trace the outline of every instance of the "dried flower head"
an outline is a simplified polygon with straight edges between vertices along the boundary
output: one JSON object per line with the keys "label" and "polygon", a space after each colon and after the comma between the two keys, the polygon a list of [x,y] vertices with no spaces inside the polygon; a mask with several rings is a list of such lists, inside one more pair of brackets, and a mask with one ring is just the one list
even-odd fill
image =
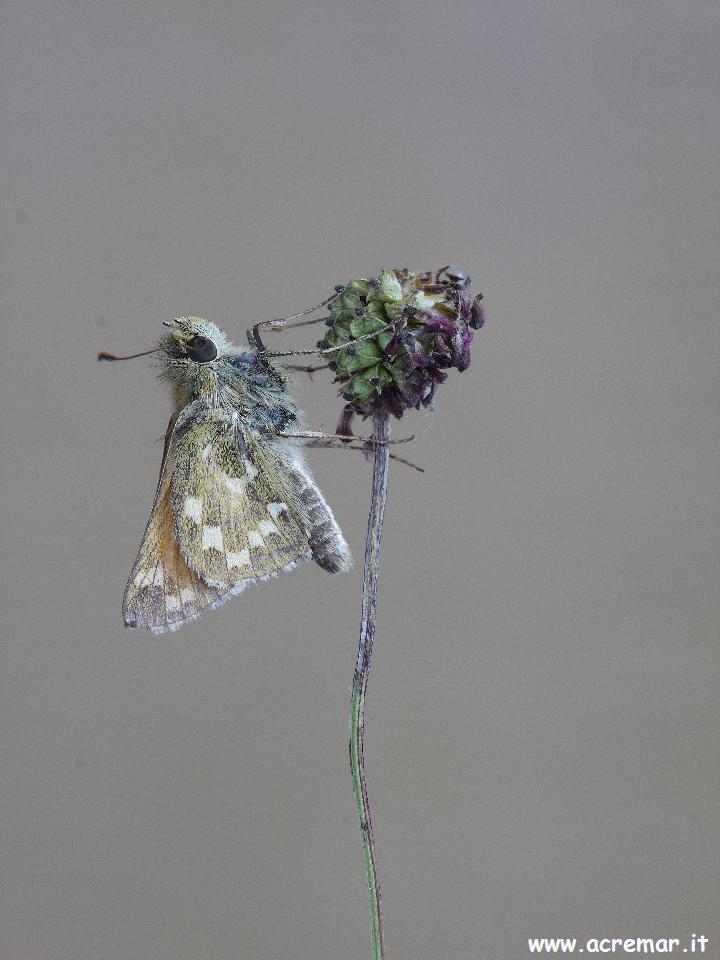
{"label": "dried flower head", "polygon": [[352,418],[356,414],[366,417],[383,408],[399,419],[408,408],[432,407],[437,386],[446,379],[448,369],[466,370],[469,365],[473,330],[482,327],[484,320],[480,294],[473,298],[469,291],[470,281],[460,269],[447,267],[435,272],[413,273],[406,270],[384,271],[376,278],[351,280],[345,287],[336,288],[336,296],[330,306],[329,329],[318,347],[327,348],[373,334],[377,334],[338,351],[330,365],[342,387],[342,396],[347,402],[337,432],[349,434]]}

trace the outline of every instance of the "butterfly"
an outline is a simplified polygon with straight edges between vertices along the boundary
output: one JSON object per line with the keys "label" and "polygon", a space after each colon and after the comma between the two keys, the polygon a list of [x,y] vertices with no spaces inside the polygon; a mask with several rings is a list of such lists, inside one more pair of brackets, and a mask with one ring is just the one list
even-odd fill
{"label": "butterfly", "polygon": [[300,411],[284,377],[258,349],[242,350],[235,346],[218,326],[199,317],[179,317],[168,324],[170,331],[158,341],[163,377],[171,385],[175,408],[167,429],[157,490],[142,542],[127,583],[123,603],[124,625],[162,633],[177,629],[242,592],[249,585],[292,569],[307,559],[333,574],[349,570],[352,561],[349,548],[303,457],[297,437],[310,435],[292,432],[300,423]]}

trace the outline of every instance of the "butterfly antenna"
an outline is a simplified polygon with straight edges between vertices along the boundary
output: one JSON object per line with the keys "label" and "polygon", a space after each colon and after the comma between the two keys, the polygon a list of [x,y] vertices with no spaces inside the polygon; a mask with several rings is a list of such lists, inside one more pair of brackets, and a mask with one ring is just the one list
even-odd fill
{"label": "butterfly antenna", "polygon": [[97,359],[100,360],[114,361],[125,360],[143,356],[157,352],[159,352],[161,348],[153,348],[153,349],[131,355],[122,356],[109,352],[103,351],[98,353]]}

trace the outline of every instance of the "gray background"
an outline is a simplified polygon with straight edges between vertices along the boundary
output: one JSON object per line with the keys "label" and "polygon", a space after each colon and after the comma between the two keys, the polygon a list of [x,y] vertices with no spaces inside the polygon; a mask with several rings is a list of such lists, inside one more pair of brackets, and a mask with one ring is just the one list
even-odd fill
{"label": "gray background", "polygon": [[[716,2],[257,2],[23,2],[4,4],[3,323],[2,873],[0,951],[3,960],[207,960],[368,957],[369,930],[361,851],[346,756],[348,692],[355,656],[362,569],[336,580],[310,565],[249,593],[177,634],[156,639],[123,630],[118,605],[152,499],[169,402],[146,359],[112,367],[95,363],[97,349],[146,349],[171,315],[194,312],[220,322],[241,343],[249,322],[303,309],[349,278],[392,266],[463,265],[486,296],[489,324],[476,337],[472,367],[442,387],[435,415],[412,414],[398,428],[418,434],[411,453],[428,474],[393,469],[384,548],[378,641],[369,690],[368,760],[391,960],[515,960],[527,955],[527,936],[710,936],[718,948],[718,599],[717,588],[718,124],[720,9]],[[361,562],[370,474],[361,456],[319,450],[311,455],[316,474]],[[312,426],[333,428],[340,406],[323,376],[297,387]],[[308,345],[302,330],[282,342]]]}

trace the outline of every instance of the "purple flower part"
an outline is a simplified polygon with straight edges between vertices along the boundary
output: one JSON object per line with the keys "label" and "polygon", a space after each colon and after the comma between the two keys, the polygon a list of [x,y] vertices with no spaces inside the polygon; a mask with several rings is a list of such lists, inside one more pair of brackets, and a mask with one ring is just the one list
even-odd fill
{"label": "purple flower part", "polygon": [[454,321],[451,318],[442,316],[438,314],[423,314],[423,325],[424,331],[446,334],[450,336],[454,335],[456,330]]}
{"label": "purple flower part", "polygon": [[408,405],[419,409],[421,405],[428,406],[432,401],[435,388],[435,384],[430,376],[423,371],[415,371],[406,379],[403,392]]}
{"label": "purple flower part", "polygon": [[444,366],[455,366],[455,352],[452,347],[452,344],[443,339],[436,339],[433,344],[433,352],[437,361]]}
{"label": "purple flower part", "polygon": [[392,384],[384,388],[381,394],[368,401],[361,403],[355,403],[355,411],[365,418],[371,416],[376,409],[383,408],[398,419],[401,419],[405,410],[409,405],[406,400],[404,395],[400,390],[397,385]]}
{"label": "purple flower part", "polygon": [[392,386],[389,393],[387,406],[391,413],[398,419],[402,417],[404,412],[405,406],[403,402],[402,394],[397,386]]}
{"label": "purple flower part", "polygon": [[466,327],[457,331],[452,343],[453,353],[453,360],[452,365],[462,372],[470,365],[470,345],[473,339],[473,333]]}
{"label": "purple flower part", "polygon": [[435,383],[440,383],[444,382],[447,378],[448,374],[443,372],[437,365],[430,365],[427,371],[429,375]]}
{"label": "purple flower part", "polygon": [[470,366],[471,358],[469,350],[466,350],[464,354],[459,357],[457,362],[456,367],[459,372],[463,372]]}
{"label": "purple flower part", "polygon": [[423,385],[421,397],[421,401],[424,406],[429,406],[433,401],[435,390],[435,384],[431,382],[428,382]]}
{"label": "purple flower part", "polygon": [[403,366],[408,369],[416,366],[421,367],[427,366],[431,361],[431,357],[417,337],[410,333],[406,333],[399,338],[402,346],[407,354],[404,360]]}
{"label": "purple flower part", "polygon": [[486,319],[485,312],[480,301],[483,295],[479,294],[473,301],[471,308],[471,316],[468,324],[475,329],[479,329],[484,326]]}
{"label": "purple flower part", "polygon": [[354,436],[351,425],[355,415],[355,409],[353,405],[348,402],[343,409],[335,431],[338,434],[350,437]]}

